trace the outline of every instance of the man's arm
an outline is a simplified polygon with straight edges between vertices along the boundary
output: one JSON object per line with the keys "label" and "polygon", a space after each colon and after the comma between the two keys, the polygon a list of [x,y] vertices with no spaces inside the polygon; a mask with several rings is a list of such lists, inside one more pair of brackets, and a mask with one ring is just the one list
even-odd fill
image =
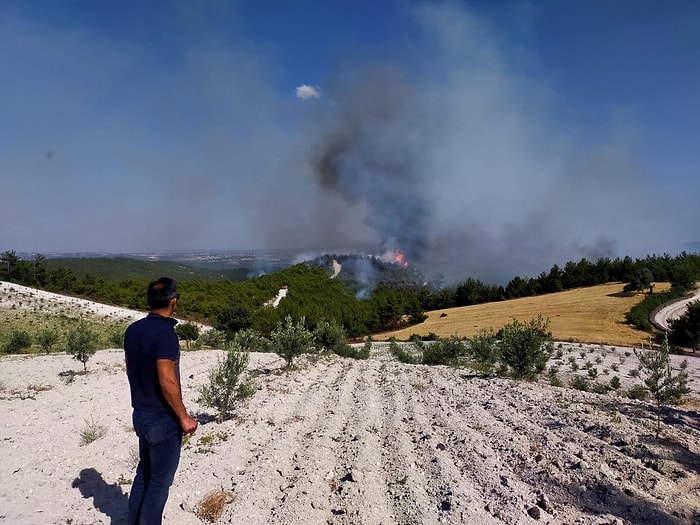
{"label": "man's arm", "polygon": [[157,367],[159,382],[165,398],[174,411],[180,422],[182,429],[185,434],[192,434],[197,428],[198,422],[189,415],[182,400],[181,387],[176,372],[176,365],[175,361],[167,359],[157,359]]}

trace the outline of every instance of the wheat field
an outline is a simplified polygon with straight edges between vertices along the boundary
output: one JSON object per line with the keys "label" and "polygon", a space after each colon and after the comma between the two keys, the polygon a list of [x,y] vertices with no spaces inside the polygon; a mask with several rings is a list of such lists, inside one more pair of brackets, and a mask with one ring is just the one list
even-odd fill
{"label": "wheat field", "polygon": [[[557,293],[484,304],[432,311],[427,313],[428,317],[423,323],[400,330],[374,336],[374,340],[386,340],[393,336],[398,340],[407,340],[412,334],[425,335],[433,333],[441,337],[459,336],[471,337],[481,329],[488,328],[498,329],[515,318],[524,321],[541,315],[551,321],[549,327],[555,340],[634,347],[649,341],[649,334],[625,323],[625,314],[636,304],[643,300],[644,294],[623,294],[624,283],[611,283],[592,287],[569,290]],[[666,291],[671,286],[667,283],[655,283],[655,291]]]}

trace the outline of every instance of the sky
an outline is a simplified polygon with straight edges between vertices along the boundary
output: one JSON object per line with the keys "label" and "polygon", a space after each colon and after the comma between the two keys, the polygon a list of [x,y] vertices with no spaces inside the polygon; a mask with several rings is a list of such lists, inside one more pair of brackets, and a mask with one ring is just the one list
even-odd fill
{"label": "sky", "polygon": [[0,249],[21,252],[152,252],[170,250],[292,249],[312,253],[404,253],[407,260],[451,281],[472,277],[501,284],[514,275],[533,276],[570,260],[680,252],[700,239],[700,3],[693,0],[445,1],[379,0],[272,1],[0,0]]}

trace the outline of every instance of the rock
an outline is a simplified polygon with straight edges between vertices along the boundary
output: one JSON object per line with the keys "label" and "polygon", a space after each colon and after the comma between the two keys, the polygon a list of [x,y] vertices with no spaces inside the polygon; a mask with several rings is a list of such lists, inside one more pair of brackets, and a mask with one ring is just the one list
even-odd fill
{"label": "rock", "polygon": [[551,503],[547,496],[543,493],[538,494],[537,502],[536,503],[538,507],[545,511],[549,513],[553,512],[552,511]]}
{"label": "rock", "polygon": [[527,512],[529,516],[537,520],[539,520],[541,516],[541,511],[539,507],[535,506],[528,508]]}

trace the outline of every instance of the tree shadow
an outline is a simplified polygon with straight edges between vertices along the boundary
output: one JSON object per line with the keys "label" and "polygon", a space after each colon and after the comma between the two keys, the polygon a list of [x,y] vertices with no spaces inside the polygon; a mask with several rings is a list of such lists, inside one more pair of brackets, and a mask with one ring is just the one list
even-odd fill
{"label": "tree shadow", "polygon": [[578,507],[597,514],[609,514],[631,523],[646,523],[658,525],[678,525],[697,522],[687,520],[698,517],[685,515],[673,515],[666,512],[652,502],[641,496],[635,495],[632,491],[626,490],[621,491],[615,486],[599,481],[583,487],[573,483],[565,487]]}
{"label": "tree shadow", "polygon": [[128,495],[123,493],[121,486],[116,483],[112,484],[107,484],[100,473],[95,468],[87,468],[80,471],[79,476],[72,483],[72,488],[78,488],[84,498],[93,498],[93,507],[98,510],[110,518],[111,525],[118,525],[126,523],[128,514]]}

